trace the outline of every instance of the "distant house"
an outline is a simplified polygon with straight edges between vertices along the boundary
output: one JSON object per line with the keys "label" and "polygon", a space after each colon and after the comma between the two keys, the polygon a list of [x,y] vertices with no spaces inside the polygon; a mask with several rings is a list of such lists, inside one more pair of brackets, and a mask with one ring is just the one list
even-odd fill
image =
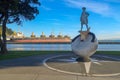
{"label": "distant house", "polygon": [[16,35],[12,36],[15,38],[24,38],[24,34],[21,32],[17,32]]}

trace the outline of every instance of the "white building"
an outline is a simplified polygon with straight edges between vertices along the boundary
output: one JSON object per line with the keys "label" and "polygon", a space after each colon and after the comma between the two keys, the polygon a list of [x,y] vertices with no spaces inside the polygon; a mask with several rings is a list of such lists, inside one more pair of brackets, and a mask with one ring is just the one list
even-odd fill
{"label": "white building", "polygon": [[12,36],[15,38],[24,38],[24,34],[21,32],[17,32],[16,35]]}

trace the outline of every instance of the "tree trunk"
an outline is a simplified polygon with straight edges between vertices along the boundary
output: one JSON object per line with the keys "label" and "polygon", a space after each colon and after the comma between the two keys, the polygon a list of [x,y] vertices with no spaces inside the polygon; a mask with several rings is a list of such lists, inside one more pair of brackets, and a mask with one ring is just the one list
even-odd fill
{"label": "tree trunk", "polygon": [[[1,34],[0,37],[0,54],[2,54],[1,49],[2,51],[1,47],[2,49],[2,43]],[[1,25],[3,17],[4,17],[3,13],[0,17],[0,25]]]}
{"label": "tree trunk", "polygon": [[2,45],[1,34],[0,36],[0,55],[2,53],[1,50]]}
{"label": "tree trunk", "polygon": [[2,41],[1,52],[2,54],[6,54],[7,53],[6,40],[6,26],[8,18],[8,15],[5,15],[2,25],[2,36],[3,40]]}
{"label": "tree trunk", "polygon": [[0,18],[0,25],[4,16],[2,12]]}

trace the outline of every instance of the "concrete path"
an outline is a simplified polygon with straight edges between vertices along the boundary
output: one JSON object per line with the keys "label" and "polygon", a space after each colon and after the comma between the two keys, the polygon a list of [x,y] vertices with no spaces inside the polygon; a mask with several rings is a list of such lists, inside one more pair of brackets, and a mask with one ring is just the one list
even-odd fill
{"label": "concrete path", "polygon": [[50,54],[48,55],[34,56],[21,58],[15,59],[6,60],[0,61],[0,80],[120,80],[120,76],[106,77],[88,77],[82,76],[72,75],[66,74],[51,70],[45,67],[42,62],[43,62],[43,60],[47,58],[53,56],[60,55],[62,54]]}

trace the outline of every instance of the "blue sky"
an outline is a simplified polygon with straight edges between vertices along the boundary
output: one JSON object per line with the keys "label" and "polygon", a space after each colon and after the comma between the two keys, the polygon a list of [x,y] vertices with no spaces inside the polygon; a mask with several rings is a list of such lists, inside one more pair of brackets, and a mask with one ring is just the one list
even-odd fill
{"label": "blue sky", "polygon": [[[80,16],[82,11],[81,9],[82,7],[86,7],[88,13],[90,14],[88,18],[89,22],[88,24],[91,28],[91,32],[95,33],[98,39],[120,39],[120,0],[40,0],[41,4],[40,8],[39,6],[40,13],[41,14],[37,15],[36,19],[35,19],[31,21],[24,21],[22,26],[18,26],[19,25],[13,24],[8,25],[8,27],[14,29],[12,30],[17,31],[19,27],[21,32],[23,32],[25,36],[30,36],[33,31],[36,36],[40,36],[43,31],[47,36],[51,34],[52,31],[55,35],[57,35],[61,32],[64,35],[68,35],[72,37],[70,38],[73,38],[80,33],[77,32],[80,30]],[[85,26],[84,29],[86,28]]]}

